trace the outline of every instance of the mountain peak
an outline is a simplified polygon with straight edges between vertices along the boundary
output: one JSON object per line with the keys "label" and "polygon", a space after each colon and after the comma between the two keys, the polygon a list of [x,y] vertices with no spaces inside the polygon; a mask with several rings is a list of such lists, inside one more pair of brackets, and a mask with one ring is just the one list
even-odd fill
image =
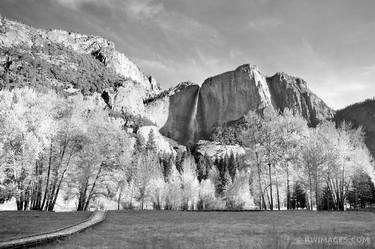
{"label": "mountain peak", "polygon": [[241,65],[236,68],[235,71],[239,71],[243,70],[244,71],[259,71],[259,69],[257,65],[253,64],[246,63],[246,64]]}

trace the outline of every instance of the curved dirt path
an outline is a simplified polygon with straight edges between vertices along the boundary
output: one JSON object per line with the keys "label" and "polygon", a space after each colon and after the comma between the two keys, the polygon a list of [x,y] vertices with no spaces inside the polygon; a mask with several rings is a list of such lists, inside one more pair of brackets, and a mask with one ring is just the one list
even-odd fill
{"label": "curved dirt path", "polygon": [[105,220],[106,215],[106,211],[95,211],[88,219],[80,223],[66,227],[53,231],[48,232],[29,236],[11,240],[2,242],[0,242],[0,249],[11,248],[22,248],[39,244],[43,243],[68,236],[77,233],[95,225]]}

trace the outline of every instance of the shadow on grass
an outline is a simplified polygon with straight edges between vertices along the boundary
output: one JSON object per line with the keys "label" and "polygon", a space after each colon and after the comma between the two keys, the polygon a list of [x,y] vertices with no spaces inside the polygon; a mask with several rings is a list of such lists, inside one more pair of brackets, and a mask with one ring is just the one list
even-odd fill
{"label": "shadow on grass", "polygon": [[[237,242],[230,245],[219,245],[218,242],[212,241],[196,241],[192,245],[191,243],[187,244],[170,237],[162,240],[155,237],[148,240],[144,239],[140,244],[142,249],[186,249],[190,248],[205,249],[216,249],[220,248],[243,249],[313,249],[370,249],[374,247],[370,238],[357,243],[327,241],[324,239],[345,238],[345,236],[333,236],[310,235],[310,236],[294,238],[294,237],[279,233],[270,233],[269,236],[258,238],[251,242],[240,239]],[[316,239],[320,238],[320,241],[313,241],[314,237]],[[363,237],[361,238],[365,239],[368,237]],[[353,238],[352,236],[347,238]],[[187,239],[183,240],[187,242]]]}

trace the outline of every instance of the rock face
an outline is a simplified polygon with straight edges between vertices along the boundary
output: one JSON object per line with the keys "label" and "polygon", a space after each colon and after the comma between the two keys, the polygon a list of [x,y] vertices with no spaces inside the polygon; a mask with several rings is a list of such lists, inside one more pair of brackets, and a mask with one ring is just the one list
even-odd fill
{"label": "rock face", "polygon": [[153,99],[148,100],[146,104],[146,114],[149,119],[157,124],[161,128],[160,131],[163,135],[173,139],[183,144],[192,144],[195,142],[194,138],[197,131],[196,113],[197,109],[198,97],[200,87],[197,85],[190,82],[184,82],[160,94]]}
{"label": "rock face", "polygon": [[375,99],[371,100],[367,100],[363,102],[354,104],[336,112],[335,119],[336,123],[339,124],[345,121],[349,122],[355,127],[363,126],[366,135],[365,142],[368,148],[375,158]]}
{"label": "rock face", "polygon": [[271,93],[271,99],[273,107],[278,110],[283,110],[287,108],[299,114],[306,119],[310,126],[315,126],[322,120],[328,119],[332,119],[334,115],[334,111],[325,104],[322,100],[309,90],[306,83],[303,79],[291,76],[284,73],[276,73],[274,76],[267,78],[268,85]]}
{"label": "rock face", "polygon": [[269,89],[265,78],[255,66],[248,65],[244,65],[237,68],[236,70],[224,73],[207,79],[202,85],[199,95],[197,119],[198,125],[198,139],[207,139],[211,134],[213,127],[221,125],[227,122],[239,119],[243,116],[250,110],[260,110],[267,106],[271,105]]}
{"label": "rock face", "polygon": [[[286,107],[303,116],[311,126],[315,126],[321,120],[333,118],[334,111],[328,107],[325,103],[307,88],[306,82],[299,78],[293,77],[282,73],[278,73],[271,77],[265,78],[256,66],[246,64],[239,67],[235,70],[206,79],[200,88],[198,85],[181,85],[169,92],[155,97],[150,101],[146,103],[146,109],[153,110],[158,117],[162,120],[158,125],[162,134],[175,140],[183,144],[193,144],[202,139],[208,139],[212,133],[215,127],[238,120],[250,111],[255,111],[260,112],[267,107],[283,111]],[[161,110],[162,115],[156,110]],[[153,120],[151,113],[149,118]]]}

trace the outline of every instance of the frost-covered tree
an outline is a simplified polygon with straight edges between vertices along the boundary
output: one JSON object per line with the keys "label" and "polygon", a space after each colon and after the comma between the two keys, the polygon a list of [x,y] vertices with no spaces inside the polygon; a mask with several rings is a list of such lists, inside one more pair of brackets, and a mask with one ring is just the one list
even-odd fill
{"label": "frost-covered tree", "polygon": [[121,125],[110,118],[106,112],[99,106],[92,110],[89,106],[81,113],[81,117],[86,125],[84,132],[86,139],[82,149],[74,162],[74,166],[70,174],[69,187],[75,189],[75,194],[78,199],[77,210],[86,210],[89,208],[91,201],[101,196],[105,196],[108,192],[108,186],[112,184],[113,179],[107,175],[114,174],[119,167],[123,154],[131,149],[129,138],[121,128]]}
{"label": "frost-covered tree", "polygon": [[182,200],[182,209],[196,209],[198,203],[199,193],[199,182],[197,178],[196,169],[196,164],[193,156],[190,156],[185,158],[183,162],[183,169],[181,173],[181,178]]}
{"label": "frost-covered tree", "polygon": [[237,171],[237,173],[232,183],[229,185],[227,190],[225,194],[226,203],[226,207],[229,209],[242,209],[247,208],[247,209],[255,207],[254,206],[254,200],[252,196],[249,191],[249,176],[248,172],[242,171]]}
{"label": "frost-covered tree", "polygon": [[52,113],[52,108],[58,99],[55,94],[42,94],[28,88],[24,88],[11,91],[2,91],[0,94],[0,125],[1,129],[0,134],[0,158],[1,162],[0,170],[4,176],[3,183],[3,187],[6,192],[17,198],[17,210],[25,210],[30,208],[30,203],[33,189],[37,180],[38,176],[34,173],[43,152],[50,144],[54,135],[56,134],[56,125]]}
{"label": "frost-covered tree", "polygon": [[374,169],[371,157],[364,143],[364,137],[361,129],[350,129],[349,125],[343,124],[337,128],[334,123],[328,122],[324,122],[314,129],[311,129],[309,137],[305,140],[301,150],[301,161],[305,170],[305,177],[309,191],[309,204],[311,209],[314,205],[318,210],[322,209],[322,188],[326,189],[325,194],[328,194],[333,201],[333,209],[340,210],[344,210],[345,200],[346,202],[347,192],[350,186],[351,178],[359,171],[364,171],[370,175],[374,175]]}
{"label": "frost-covered tree", "polygon": [[183,195],[181,187],[181,176],[177,169],[175,165],[172,165],[172,167],[170,173],[168,177],[168,180],[166,188],[166,192],[165,205],[164,209],[169,210],[173,210],[180,209],[182,205],[182,195]]}
{"label": "frost-covered tree", "polygon": [[207,209],[212,209],[216,208],[213,206],[216,198],[215,195],[216,189],[215,191],[215,186],[210,179],[205,179],[207,180],[202,180],[199,184],[199,196],[198,209],[206,210]]}
{"label": "frost-covered tree", "polygon": [[[285,109],[279,116],[277,123],[277,127],[275,127],[278,131],[279,135],[278,139],[279,141],[278,145],[280,152],[280,157],[278,165],[279,165],[278,170],[279,170],[278,174],[283,175],[286,180],[286,203],[287,209],[290,209],[291,189],[291,178],[296,175],[296,171],[298,171],[298,155],[303,139],[308,136],[308,129],[306,120],[300,116],[292,113],[289,109]],[[278,203],[280,203],[280,199],[278,194]]]}
{"label": "frost-covered tree", "polygon": [[[249,112],[245,117],[248,124],[248,128],[244,133],[244,145],[248,147],[254,154],[249,156],[256,159],[256,163],[258,168],[258,177],[265,174],[268,178],[268,182],[266,186],[260,188],[262,203],[264,199],[264,193],[267,188],[269,191],[269,207],[272,211],[274,207],[274,195],[273,191],[274,187],[278,181],[276,172],[276,168],[280,159],[280,135],[278,129],[278,114],[271,108],[265,108],[262,116],[254,112]],[[262,184],[258,181],[259,186]]]}

